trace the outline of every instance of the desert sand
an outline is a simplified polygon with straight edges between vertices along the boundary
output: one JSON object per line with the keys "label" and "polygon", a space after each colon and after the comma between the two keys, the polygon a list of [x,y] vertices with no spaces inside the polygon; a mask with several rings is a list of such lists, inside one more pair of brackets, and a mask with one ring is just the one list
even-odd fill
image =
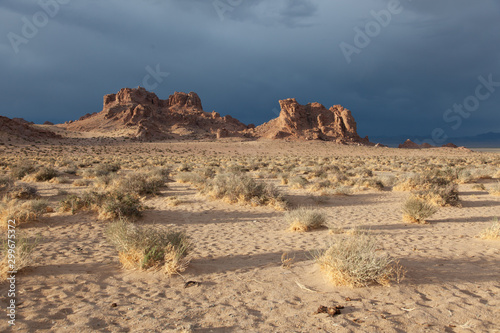
{"label": "desert sand", "polygon": [[[401,205],[410,192],[354,188],[350,196],[320,195],[307,189],[293,189],[270,176],[258,180],[275,183],[293,207],[309,206],[325,213],[328,227],[341,233],[332,233],[326,228],[304,233],[290,232],[282,212],[271,207],[233,204],[207,198],[190,185],[173,181],[157,196],[143,197],[143,202],[148,207],[136,224],[185,231],[195,245],[191,262],[185,271],[170,277],[155,271],[126,270],[121,267],[116,250],[106,239],[105,229],[109,221],[100,220],[91,212],[65,213],[56,210],[20,227],[27,236],[39,235],[41,240],[34,255],[34,262],[17,275],[17,316],[15,326],[10,327],[5,316],[0,322],[0,331],[45,332],[500,332],[500,242],[476,237],[500,215],[500,197],[474,188],[481,183],[487,188],[499,182],[493,177],[459,185],[461,207],[442,207],[423,225],[402,222]],[[194,157],[209,157],[236,163],[245,158],[273,160],[298,158],[314,167],[320,163],[317,158],[352,158],[365,165],[396,159],[408,161],[374,173],[382,175],[397,175],[431,159],[441,159],[446,162],[468,159],[499,160],[499,154],[471,152],[453,149],[414,150],[350,146],[321,142],[241,141],[231,139],[208,142],[189,142],[92,144],[84,147],[64,145],[2,145],[0,153],[4,163],[21,158],[62,157],[72,159],[89,156],[93,159],[123,159],[140,160],[146,165],[162,158],[169,158],[174,168]],[[347,232],[354,228],[362,228],[376,237],[380,244],[379,251],[388,253],[408,271],[404,280],[385,286],[375,285],[359,288],[332,285],[314,261],[314,251],[323,249],[340,237],[357,237]],[[92,186],[74,186],[70,183],[35,182],[38,192],[55,208],[62,197],[60,190],[77,194]],[[315,314],[318,306],[342,305],[341,315]],[[7,307],[7,284],[1,284],[0,289],[2,309]],[[281,261],[284,253],[293,260],[285,268]],[[170,205],[168,197],[178,197],[179,205]],[[198,282],[186,288],[186,281]],[[477,163],[476,168],[491,167]],[[71,181],[82,177],[69,175]]]}

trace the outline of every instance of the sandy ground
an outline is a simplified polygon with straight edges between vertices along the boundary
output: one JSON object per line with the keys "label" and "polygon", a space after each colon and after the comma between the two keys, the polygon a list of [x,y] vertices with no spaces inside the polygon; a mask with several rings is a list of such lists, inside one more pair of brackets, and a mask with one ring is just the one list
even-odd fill
{"label": "sandy ground", "polygon": [[[0,331],[43,332],[355,332],[500,332],[500,242],[482,240],[474,236],[491,224],[493,218],[500,215],[500,197],[472,189],[471,184],[459,185],[463,208],[441,207],[425,226],[402,223],[400,207],[408,192],[364,191],[347,197],[333,196],[320,203],[304,190],[292,190],[282,187],[293,204],[315,206],[327,214],[329,226],[347,230],[356,226],[366,228],[380,240],[380,251],[387,251],[407,269],[406,279],[399,284],[361,288],[335,287],[328,282],[312,258],[312,251],[324,248],[333,240],[346,235],[331,235],[327,229],[306,233],[291,233],[283,219],[283,213],[268,207],[249,207],[208,200],[187,184],[170,183],[163,195],[146,199],[146,204],[151,207],[137,223],[184,230],[191,236],[196,246],[190,266],[182,275],[169,278],[158,272],[126,271],[120,268],[116,252],[103,235],[107,221],[98,221],[93,214],[79,213],[75,215],[52,213],[22,228],[30,235],[41,234],[42,241],[37,250],[35,263],[17,276],[18,301],[16,325],[9,328],[6,317],[0,320]],[[306,156],[354,155],[359,156],[377,156],[384,154],[415,156],[434,156],[438,151],[418,151],[355,147],[334,147],[317,143],[285,144],[228,142],[222,143],[175,143],[167,146],[175,153],[225,154],[229,156],[292,154]],[[56,188],[80,191],[69,184],[36,183],[42,196],[57,202]],[[313,314],[320,305],[342,305],[341,315]],[[7,307],[7,285],[0,285],[1,307]],[[289,268],[282,267],[281,257],[284,252],[295,259]],[[176,195],[183,203],[169,207],[167,198]],[[457,156],[468,153],[445,150],[443,156]],[[185,281],[198,281],[199,285],[185,288]]]}

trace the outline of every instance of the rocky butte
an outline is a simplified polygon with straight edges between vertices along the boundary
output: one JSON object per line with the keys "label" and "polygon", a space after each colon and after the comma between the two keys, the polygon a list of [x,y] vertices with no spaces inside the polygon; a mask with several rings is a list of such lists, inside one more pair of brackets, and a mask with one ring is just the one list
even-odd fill
{"label": "rocky butte", "polygon": [[357,143],[370,144],[368,137],[362,138],[358,135],[356,123],[350,111],[339,105],[332,106],[330,109],[326,109],[322,104],[316,103],[312,103],[305,105],[301,105],[293,98],[290,99],[280,100],[281,111],[279,117],[257,127],[254,130],[256,136],[272,139],[284,139],[282,138],[295,139],[335,141],[339,143]]}
{"label": "rocky butte", "polygon": [[230,116],[221,117],[217,112],[203,112],[201,101],[197,94],[193,92],[188,93],[176,92],[166,100],[161,100],[153,93],[140,87],[135,89],[127,88],[122,89],[116,94],[105,95],[101,113],[88,114],[75,121],[67,122],[59,126],[71,131],[95,132],[113,136],[130,136],[135,138],[152,140],[180,138],[199,139],[215,137],[218,132],[228,136],[239,133],[250,128]]}
{"label": "rocky butte", "polygon": [[193,92],[188,93],[176,92],[166,100],[159,99],[156,94],[148,91],[141,87],[132,89],[128,88],[121,89],[117,94],[104,95],[103,108],[99,113],[88,114],[75,121],[71,121],[58,125],[69,131],[92,132],[108,136],[128,136],[140,139],[156,140],[167,139],[205,139],[231,137],[307,140],[320,140],[335,141],[341,143],[361,143],[371,145],[367,138],[362,138],[357,134],[356,123],[350,111],[339,105],[334,106],[329,109],[318,103],[301,105],[294,99],[280,100],[281,111],[279,117],[257,127],[251,124],[247,126],[229,115],[222,117],[216,112],[204,112],[199,96]]}

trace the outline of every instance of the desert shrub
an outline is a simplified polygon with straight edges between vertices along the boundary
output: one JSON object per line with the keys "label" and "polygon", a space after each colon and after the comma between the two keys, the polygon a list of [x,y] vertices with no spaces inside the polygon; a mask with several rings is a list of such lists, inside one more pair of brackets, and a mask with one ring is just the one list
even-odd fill
{"label": "desert shrub", "polygon": [[438,206],[460,206],[460,201],[458,189],[458,186],[455,184],[450,183],[450,184],[443,186],[434,185],[429,189],[425,191],[416,192],[416,196],[421,198]]}
{"label": "desert shrub", "polygon": [[351,176],[364,177],[373,177],[373,172],[370,170],[365,168],[359,167],[360,168],[356,168],[349,172],[349,173]]}
{"label": "desert shrub", "polygon": [[167,204],[170,206],[176,206],[180,205],[183,201],[176,196],[172,196],[167,198]]}
{"label": "desert shrub", "polygon": [[383,184],[380,180],[372,178],[360,178],[354,183],[357,185],[363,187],[375,189],[380,191],[384,189],[384,185]]}
{"label": "desert shrub", "polygon": [[489,194],[497,196],[500,196],[500,182],[496,184],[491,187],[488,192],[489,192]]}
{"label": "desert shrub", "polygon": [[287,185],[289,182],[290,174],[288,173],[283,173],[279,175],[278,178],[279,179],[281,184],[283,185]]}
{"label": "desert shrub", "polygon": [[67,212],[69,211],[73,214],[74,214],[78,211],[84,209],[90,209],[93,203],[91,202],[86,201],[81,197],[75,194],[70,194],[65,198],[59,201],[59,210],[63,212]]}
{"label": "desert shrub", "polygon": [[352,194],[353,193],[352,188],[351,188],[347,186],[340,186],[336,188],[332,191],[333,196],[334,195],[341,196],[348,196]]}
{"label": "desert shrub", "polygon": [[311,191],[318,192],[323,191],[327,189],[331,188],[332,184],[330,181],[326,180],[325,181],[321,181],[317,182],[311,184],[308,189]]}
{"label": "desert shrub", "polygon": [[21,183],[10,188],[7,192],[7,196],[12,199],[20,199],[24,200],[29,199],[34,199],[38,197],[37,188],[33,186],[23,183]]}
{"label": "desert shrub", "polygon": [[177,171],[182,172],[187,172],[191,171],[192,168],[191,165],[190,165],[186,163],[183,163],[178,166]]}
{"label": "desert shrub", "polygon": [[15,220],[17,226],[23,223],[33,221],[47,212],[48,204],[46,200],[40,199],[30,200],[26,201],[22,201],[15,199],[7,200],[5,197],[0,203],[0,228],[6,229],[8,225],[8,220]]}
{"label": "desert shrub", "polygon": [[395,185],[396,181],[396,177],[392,175],[384,175],[379,177],[379,181],[383,184],[384,187],[391,187]]}
{"label": "desert shrub", "polygon": [[484,184],[474,184],[472,187],[473,190],[486,191],[486,188]]}
{"label": "desert shrub", "polygon": [[96,178],[96,177],[108,175],[112,173],[115,173],[120,170],[121,167],[119,163],[103,163],[105,164],[100,164],[93,168],[89,169],[83,170],[82,175],[87,178]]}
{"label": "desert shrub", "polygon": [[66,184],[71,183],[71,180],[66,176],[59,176],[52,179],[51,178],[51,182],[55,183],[56,184]]}
{"label": "desert shrub", "polygon": [[404,177],[394,188],[394,190],[399,191],[409,191],[418,190],[422,191],[431,189],[433,187],[448,186],[451,182],[452,176],[445,176],[438,172],[429,172],[421,174],[414,174]]}
{"label": "desert shrub", "polygon": [[167,178],[163,175],[156,172],[151,171],[146,173],[141,173],[137,172],[128,174],[125,177],[117,179],[113,185],[114,189],[119,192],[132,194],[145,195],[156,195],[160,193],[160,189],[166,186],[166,182]]}
{"label": "desert shrub", "polygon": [[328,179],[335,183],[342,183],[348,180],[348,177],[343,173],[339,171],[334,171],[333,173],[328,176]]}
{"label": "desert shrub", "polygon": [[282,210],[287,206],[281,194],[272,184],[261,183],[257,182],[252,178],[246,174],[225,173],[227,174],[218,174],[215,178],[208,181],[202,189],[202,192],[214,199],[221,199],[231,203],[249,203],[253,205],[270,205]]}
{"label": "desert shrub", "polygon": [[10,245],[8,240],[4,239],[1,244],[0,251],[0,281],[5,281],[10,274],[8,274],[8,271],[15,271],[20,272],[23,268],[27,267],[33,263],[33,254],[34,250],[38,244],[39,240],[38,238],[32,239],[25,238],[23,235],[16,231],[15,246],[15,263],[9,262],[9,249],[12,249],[12,241]]}
{"label": "desert shrub", "polygon": [[70,212],[74,214],[80,210],[93,211],[98,213],[100,218],[107,219],[115,219],[121,217],[140,217],[143,207],[138,197],[127,193],[86,191],[80,196],[72,194],[59,202],[59,209],[63,212]]}
{"label": "desert shrub", "polygon": [[426,219],[428,218],[437,212],[437,208],[432,204],[423,199],[414,196],[410,196],[403,204],[402,210],[403,212],[403,220],[414,223],[426,223]]}
{"label": "desert shrub", "polygon": [[67,167],[62,169],[61,171],[64,173],[68,174],[75,175],[77,174],[78,168],[76,166],[72,165],[68,166]]}
{"label": "desert shrub", "polygon": [[92,182],[90,180],[86,179],[77,179],[72,182],[73,186],[82,187],[90,185]]}
{"label": "desert shrub", "polygon": [[404,272],[401,266],[388,255],[378,252],[378,245],[374,236],[366,234],[362,234],[356,237],[342,238],[332,244],[328,249],[316,253],[315,260],[333,284],[341,286],[362,287],[375,283],[383,285],[388,285],[391,280],[395,278],[398,282],[403,278]]}
{"label": "desert shrub", "polygon": [[491,225],[480,233],[479,237],[483,239],[491,239],[493,240],[500,239],[500,224],[498,220],[498,218],[494,219]]}
{"label": "desert shrub", "polygon": [[196,186],[202,184],[206,181],[207,178],[205,178],[201,175],[199,173],[193,172],[181,172],[176,175],[175,180],[180,183],[188,183],[192,184]]}
{"label": "desert shrub", "polygon": [[111,243],[115,246],[119,254],[119,259],[124,268],[146,270],[150,269],[155,270],[162,269],[166,274],[170,275],[184,271],[187,267],[190,261],[189,254],[192,249],[192,245],[188,237],[183,233],[148,227],[140,227],[121,219],[110,224],[106,230],[106,234]]}
{"label": "desert shrub", "polygon": [[0,193],[1,193],[8,190],[9,189],[14,185],[14,181],[10,177],[6,176],[0,176]]}
{"label": "desert shrub", "polygon": [[35,181],[40,182],[44,181],[48,181],[58,176],[58,171],[50,167],[43,167],[36,171],[36,172],[33,177]]}
{"label": "desert shrub", "polygon": [[104,197],[102,204],[99,209],[99,216],[102,218],[111,219],[115,219],[121,217],[141,217],[141,211],[143,207],[140,201],[136,196],[129,194],[118,193],[110,193]]}
{"label": "desert shrub", "polygon": [[291,177],[288,181],[289,186],[294,189],[302,189],[306,187],[309,183],[309,181],[305,178],[301,176],[293,176],[295,177]]}
{"label": "desert shrub", "polygon": [[284,216],[284,220],[288,223],[291,231],[296,231],[303,232],[312,230],[320,228],[325,226],[326,217],[324,213],[311,208],[301,207],[300,208],[286,212]]}
{"label": "desert shrub", "polygon": [[10,170],[11,172],[11,176],[16,179],[21,179],[27,175],[32,173],[36,170],[35,166],[32,163],[24,161],[19,163],[12,166],[11,166]]}

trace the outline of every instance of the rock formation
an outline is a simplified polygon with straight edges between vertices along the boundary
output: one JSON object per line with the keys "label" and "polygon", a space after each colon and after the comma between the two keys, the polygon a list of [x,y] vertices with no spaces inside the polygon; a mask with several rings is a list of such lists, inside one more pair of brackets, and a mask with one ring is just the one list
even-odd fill
{"label": "rock formation", "polygon": [[420,145],[414,142],[409,139],[407,139],[403,144],[399,144],[398,148],[411,149],[416,149],[425,148]]}
{"label": "rock formation", "polygon": [[[413,149],[421,149],[434,148],[438,148],[437,146],[429,145],[431,144],[425,142],[421,144],[420,145],[414,142],[409,139],[407,139],[403,144],[399,144],[398,148]],[[454,144],[453,143],[449,143],[444,145],[440,147],[447,148],[460,148]],[[459,147],[461,148],[466,148],[464,147]]]}
{"label": "rock formation", "polygon": [[280,100],[281,111],[279,117],[255,128],[256,136],[272,139],[277,139],[288,138],[292,139],[321,140],[336,141],[340,143],[354,142],[369,143],[368,138],[361,138],[357,133],[356,123],[350,111],[339,105],[332,106],[329,110],[319,103],[311,103],[303,106],[293,99]]}
{"label": "rock formation", "polygon": [[203,112],[201,101],[197,94],[193,92],[188,93],[176,92],[166,100],[159,99],[155,94],[140,87],[135,89],[127,88],[122,89],[116,94],[104,95],[103,109],[100,113],[88,114],[73,122],[62,125],[68,130],[107,133],[112,132],[144,139],[157,139],[186,138],[193,139],[214,138],[218,136],[239,136],[241,131],[248,130],[247,126],[230,116],[221,117],[217,112]]}
{"label": "rock formation", "polygon": [[334,106],[329,109],[318,103],[312,103],[305,105],[301,105],[294,99],[280,100],[281,112],[279,117],[264,124],[256,127],[252,124],[247,126],[229,115],[223,116],[214,111],[204,112],[199,96],[193,92],[188,93],[176,92],[165,100],[159,99],[155,93],[148,91],[141,87],[133,89],[129,88],[121,89],[117,94],[104,95],[102,112],[87,114],[75,121],[70,121],[56,126],[72,131],[94,132],[98,135],[109,136],[127,136],[136,138],[156,140],[176,138],[195,139],[235,137],[245,137],[252,138],[326,140],[341,143],[354,143],[372,145],[367,138],[362,138],[357,134],[356,123],[350,111],[339,105]]}
{"label": "rock formation", "polygon": [[61,138],[60,136],[50,131],[38,128],[34,124],[27,121],[21,118],[11,119],[7,117],[0,116],[0,133],[2,138],[18,138],[24,140],[30,140],[46,139]]}

